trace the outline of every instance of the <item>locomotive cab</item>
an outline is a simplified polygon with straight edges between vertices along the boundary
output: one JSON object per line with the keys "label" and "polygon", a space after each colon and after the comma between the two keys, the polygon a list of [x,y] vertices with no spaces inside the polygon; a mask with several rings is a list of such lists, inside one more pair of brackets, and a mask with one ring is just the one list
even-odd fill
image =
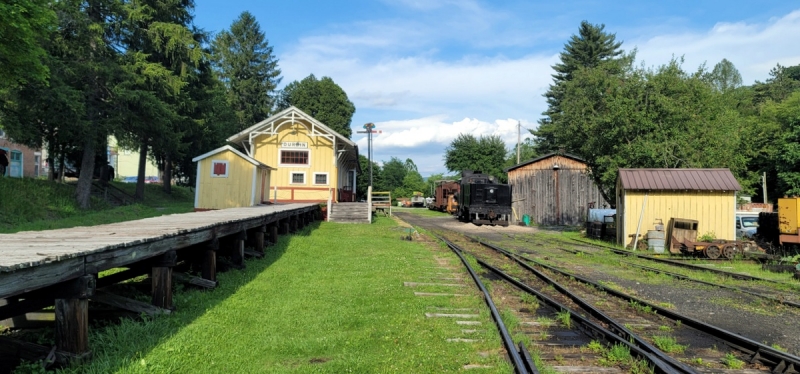
{"label": "locomotive cab", "polygon": [[459,182],[461,186],[457,199],[459,204],[458,217],[464,221],[470,221],[477,225],[486,224],[508,226],[509,219],[511,214],[511,186],[506,184],[498,184],[493,176],[487,175],[480,172],[464,171]]}

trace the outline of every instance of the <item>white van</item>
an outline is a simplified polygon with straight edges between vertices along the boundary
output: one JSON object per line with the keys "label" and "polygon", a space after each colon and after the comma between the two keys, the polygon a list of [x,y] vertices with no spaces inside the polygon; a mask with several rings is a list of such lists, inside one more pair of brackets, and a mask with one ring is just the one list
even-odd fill
{"label": "white van", "polygon": [[736,212],[735,219],[736,237],[738,240],[747,239],[753,239],[757,231],[758,225],[758,220],[759,212]]}

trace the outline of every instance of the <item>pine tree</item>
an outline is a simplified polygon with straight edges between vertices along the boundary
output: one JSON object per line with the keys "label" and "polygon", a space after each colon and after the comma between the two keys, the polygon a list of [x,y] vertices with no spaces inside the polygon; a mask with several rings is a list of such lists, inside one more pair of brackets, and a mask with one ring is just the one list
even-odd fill
{"label": "pine tree", "polygon": [[186,114],[195,104],[185,89],[192,74],[206,57],[201,47],[205,35],[192,28],[194,2],[190,0],[140,0],[125,2],[125,20],[123,24],[125,54],[124,59],[125,79],[116,89],[120,110],[117,116],[122,125],[117,135],[121,145],[139,149],[140,159],[135,197],[140,200],[144,197],[144,176],[148,153],[152,151],[153,158],[161,162],[165,172],[163,184],[171,183],[171,171],[172,160],[179,158],[189,147],[181,141],[183,135],[192,125]]}
{"label": "pine tree", "polygon": [[238,118],[238,127],[229,130],[231,134],[236,133],[268,117],[274,105],[276,89],[281,80],[281,72],[278,68],[278,61],[273,54],[273,49],[268,43],[255,17],[245,10],[231,26],[229,31],[221,31],[212,42],[212,56],[218,75],[227,88],[229,104],[233,107]]}
{"label": "pine tree", "polygon": [[[53,3],[59,16],[59,28],[54,38],[54,46],[52,54],[64,63],[66,81],[69,86],[81,92],[82,107],[85,111],[80,122],[64,124],[64,129],[72,133],[75,139],[81,139],[75,146],[81,152],[79,177],[76,187],[76,201],[82,209],[90,209],[90,194],[96,159],[102,148],[113,125],[110,119],[113,100],[112,89],[120,69],[118,58],[118,35],[113,23],[121,17],[118,1],[114,0],[65,0]],[[74,108],[79,105],[69,105]]]}
{"label": "pine tree", "polygon": [[623,42],[617,42],[615,34],[609,34],[604,31],[605,25],[593,25],[586,21],[582,21],[577,35],[573,35],[560,54],[560,62],[554,65],[553,83],[545,94],[549,109],[542,113],[545,117],[539,121],[539,127],[531,132],[536,138],[536,153],[541,154],[555,151],[562,145],[558,138],[561,126],[560,119],[562,113],[561,108],[561,102],[564,95],[564,83],[572,80],[573,74],[576,70],[583,68],[596,68],[604,62],[620,58],[623,52],[620,48]]}

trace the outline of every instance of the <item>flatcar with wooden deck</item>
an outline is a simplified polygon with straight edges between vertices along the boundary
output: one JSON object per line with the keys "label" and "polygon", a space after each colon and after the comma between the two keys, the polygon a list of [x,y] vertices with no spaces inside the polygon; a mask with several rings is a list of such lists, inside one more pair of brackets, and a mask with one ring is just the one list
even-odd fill
{"label": "flatcar with wooden deck", "polygon": [[493,176],[476,171],[464,170],[459,182],[460,188],[456,199],[458,203],[458,218],[463,221],[468,221],[478,225],[482,224],[508,226],[512,211],[511,204],[512,200],[511,185],[498,183]]}

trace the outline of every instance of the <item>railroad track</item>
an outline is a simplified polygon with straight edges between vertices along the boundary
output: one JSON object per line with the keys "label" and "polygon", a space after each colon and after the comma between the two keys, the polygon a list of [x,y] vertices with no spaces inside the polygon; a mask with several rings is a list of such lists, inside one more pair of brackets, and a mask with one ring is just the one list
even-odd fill
{"label": "railroad track", "polygon": [[[562,303],[542,313],[551,314],[573,309],[574,322],[582,316],[628,341],[635,341],[634,347],[644,351],[641,356],[632,349],[631,354],[644,361],[649,353],[642,347],[655,342],[652,336],[675,334],[679,343],[682,337],[694,335],[690,348],[683,354],[671,353],[667,356],[678,362],[678,366],[658,366],[651,361],[646,361],[658,372],[692,372],[709,373],[713,372],[750,373],[766,372],[783,373],[797,373],[796,368],[800,368],[800,358],[704,323],[672,312],[665,308],[648,303],[578,276],[554,268],[548,269],[536,263],[534,259],[525,259],[512,252],[504,253],[492,249],[494,256],[473,247],[465,250],[478,259],[478,263],[489,271],[491,279],[501,278],[520,282],[512,287],[522,289],[526,286]],[[581,345],[577,338],[569,338],[575,340],[570,343],[576,350],[573,357],[567,350],[552,354],[544,352],[540,358],[548,364],[554,366],[571,358],[580,358],[588,361],[592,359],[587,350],[588,344]],[[533,268],[539,268],[540,275],[523,275],[517,270],[500,275],[508,270],[510,261],[513,257]],[[746,363],[745,368],[740,370],[726,370],[722,363],[730,355]],[[599,313],[588,311],[579,305],[582,298],[589,305],[603,306]],[[589,340],[600,336],[592,328],[579,328]],[[598,315],[605,313],[618,322],[600,322]],[[561,286],[547,285],[545,278],[550,278]],[[469,247],[468,240],[456,239],[459,244]],[[734,349],[726,354],[718,347]],[[579,294],[565,297],[564,291]],[[669,362],[668,358],[660,360],[663,364]],[[543,341],[532,338],[533,344]],[[629,316],[626,320],[618,311]],[[708,351],[715,351],[717,355],[710,355]],[[610,298],[623,301],[610,302]],[[493,284],[491,290],[500,288]],[[664,330],[674,330],[667,334]]]}
{"label": "railroad track", "polygon": [[[673,365],[682,366],[679,362],[661,354],[652,345],[644,349],[628,341],[629,336],[622,336],[587,317],[572,308],[516,279],[510,275],[482,260],[477,258],[478,264],[492,273],[495,277],[488,277],[488,281],[494,282],[492,289],[499,294],[507,295],[502,300],[508,299],[508,289],[498,290],[502,285],[495,284],[501,280],[518,289],[536,297],[547,307],[538,309],[536,314],[525,308],[516,308],[517,316],[535,329],[525,332],[546,338],[536,343],[548,347],[552,354],[548,355],[537,354],[538,358],[545,361],[556,361],[562,364],[566,361],[600,361],[604,360],[599,344],[592,342],[603,341],[613,349],[625,349],[638,359],[638,369],[647,372],[664,373],[694,373],[688,368],[679,371]],[[538,369],[533,364],[533,360],[521,344],[518,353],[508,331],[503,332],[505,327],[491,295],[463,255],[469,251],[441,236],[436,236],[441,240],[460,257],[478,286],[482,290],[496,320],[511,361],[517,373],[527,372],[538,373]],[[612,367],[598,366],[563,366],[557,366],[565,372],[598,373],[621,372],[623,371],[610,371]],[[537,321],[539,315],[565,315],[566,312],[571,317],[561,319],[569,321],[567,328]],[[515,353],[526,359],[517,358]],[[617,328],[626,329],[622,325]],[[584,345],[591,348],[584,349]]]}
{"label": "railroad track", "polygon": [[[626,301],[632,305],[637,305],[636,309],[654,311],[660,316],[665,317],[682,326],[691,327],[696,331],[706,334],[708,341],[717,340],[734,349],[743,357],[742,361],[751,363],[750,368],[775,373],[797,373],[800,368],[800,357],[788,354],[768,346],[717,327],[675,312],[597,283],[575,274],[570,273],[525,256],[521,256],[487,242],[476,240],[480,244],[496,251],[522,264],[527,262],[558,275],[567,280],[574,279],[586,285]],[[525,267],[536,273],[541,278],[547,277],[544,273],[531,267]],[[705,371],[705,367],[692,367],[695,372]],[[570,291],[558,289],[565,294]],[[689,360],[690,365],[698,362]],[[691,359],[684,355],[683,360]]]}
{"label": "railroad track", "polygon": [[788,285],[796,288],[800,288],[795,284],[784,282],[737,273],[691,264],[685,263],[679,261],[659,258],[647,255],[639,254],[628,251],[622,250],[608,246],[601,245],[587,241],[573,238],[570,238],[571,240],[591,246],[608,250],[614,253],[626,256],[631,256],[648,260],[696,270],[701,270],[727,276],[736,279],[754,281],[760,281],[782,285]]}
{"label": "railroad track", "polygon": [[[796,308],[800,308],[800,303],[791,300],[787,300],[784,295],[775,295],[767,294],[773,292],[764,290],[753,291],[739,287],[728,286],[720,283],[710,282],[690,277],[683,274],[676,273],[661,269],[641,265],[627,261],[620,261],[620,263],[626,266],[636,268],[645,271],[667,275],[673,278],[691,282],[729,290],[744,293],[776,303]],[[581,255],[585,254],[592,255],[595,253],[576,249],[558,247],[556,248],[572,254]],[[602,246],[597,246],[601,248],[607,248]],[[646,257],[638,255],[637,257]],[[706,270],[706,268],[701,269]]]}

